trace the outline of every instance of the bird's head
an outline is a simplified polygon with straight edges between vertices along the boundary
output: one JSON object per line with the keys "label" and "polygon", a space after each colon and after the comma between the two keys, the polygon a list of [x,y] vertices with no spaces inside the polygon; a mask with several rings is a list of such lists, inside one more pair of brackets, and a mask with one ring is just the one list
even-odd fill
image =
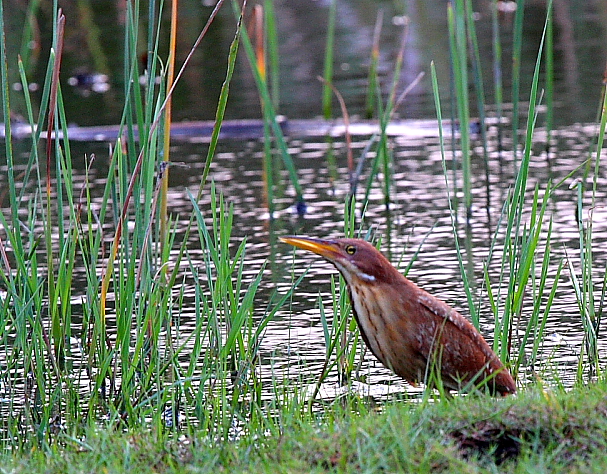
{"label": "bird's head", "polygon": [[302,237],[289,236],[279,238],[284,242],[299,248],[311,251],[321,256],[334,265],[344,277],[347,283],[353,283],[356,279],[369,283],[389,282],[399,273],[381,253],[370,243],[360,239],[343,239],[327,240]]}

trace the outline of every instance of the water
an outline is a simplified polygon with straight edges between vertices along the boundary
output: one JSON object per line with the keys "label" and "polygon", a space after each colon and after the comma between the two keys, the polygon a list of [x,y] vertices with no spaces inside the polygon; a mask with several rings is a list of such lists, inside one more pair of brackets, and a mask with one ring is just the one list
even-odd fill
{"label": "water", "polygon": [[[444,104],[448,104],[450,92],[449,52],[446,1],[440,0],[403,2],[388,0],[338,0],[335,48],[335,86],[344,97],[351,115],[364,115],[367,79],[374,28],[378,15],[383,17],[380,46],[379,65],[383,97],[390,91],[395,59],[407,24],[403,69],[399,86],[401,92],[422,71],[427,75],[397,111],[402,118],[423,119],[435,116],[430,77],[430,62],[435,62]],[[117,124],[121,118],[123,99],[123,49],[124,5],[119,2],[91,2],[78,6],[86,9],[95,25],[94,29],[79,19],[83,16],[75,3],[66,2],[62,7],[67,19],[66,42],[62,64],[63,96],[69,122],[82,126]],[[594,120],[604,72],[607,49],[607,7],[602,0],[556,0],[554,4],[554,45],[555,95],[559,105],[556,121],[563,125]],[[280,105],[277,111],[292,119],[313,118],[321,114],[321,85],[316,76],[322,76],[329,1],[303,2],[275,0],[280,58]],[[224,76],[229,45],[234,35],[235,21],[230,2],[226,2],[193,59],[174,95],[173,112],[175,121],[214,119],[217,100]],[[31,49],[21,50],[25,12],[16,1],[7,5],[7,55],[11,82],[18,83],[17,54],[21,52],[30,83],[43,84],[51,38],[51,22],[46,11],[41,12]],[[521,100],[526,101],[546,15],[544,0],[526,1],[521,68]],[[242,49],[232,84],[227,114],[232,119],[260,118],[259,97]],[[487,103],[494,103],[491,3],[473,1]],[[187,0],[181,2],[180,32],[177,47],[177,66],[182,63],[211,12],[210,2]],[[512,36],[514,13],[506,8],[512,2],[498,2],[506,11],[499,13],[502,53],[501,75],[504,87],[504,102],[511,102]],[[89,77],[94,74],[105,74],[107,89],[68,85],[69,77]],[[15,116],[27,116],[22,94],[14,92],[11,105]],[[162,25],[166,32],[160,40],[166,51],[170,21],[166,14]],[[32,92],[35,104],[42,94],[39,90]],[[334,114],[339,115],[339,107],[335,101]]]}
{"label": "water", "polygon": [[[309,271],[289,305],[281,310],[268,326],[260,351],[262,379],[271,386],[270,381],[287,379],[312,384],[324,365],[325,345],[317,300],[321,295],[328,314],[332,314],[329,275],[337,273],[332,266],[316,256],[279,243],[276,236],[294,233],[320,237],[338,237],[343,235],[343,209],[349,186],[344,140],[338,136],[325,140],[303,134],[301,125],[298,134],[289,136],[287,142],[304,189],[309,211],[301,218],[294,210],[295,194],[284,171],[284,184],[278,193],[276,218],[270,222],[265,206],[261,166],[263,144],[261,140],[225,139],[220,145],[211,175],[217,189],[235,209],[233,245],[247,238],[246,277],[252,279],[265,261],[269,265],[256,299],[261,316],[274,289],[286,290],[293,276]],[[421,122],[394,129],[389,145],[394,154],[392,200],[388,210],[385,206],[381,181],[374,180],[362,227],[363,234],[369,229],[383,241],[382,251],[403,270],[414,258],[408,277],[422,287],[469,316],[454,240],[437,128]],[[589,156],[596,126],[576,125],[553,131],[551,153],[546,153],[545,132],[537,130],[529,176],[528,199],[536,185],[543,191],[548,182],[564,181],[549,199],[547,215],[553,220],[551,276],[562,257],[566,262],[547,324],[538,364],[533,368],[551,384],[556,378],[567,385],[573,385],[579,355],[583,352],[583,327],[567,263],[571,262],[579,278],[579,236],[576,218],[577,194],[575,184],[584,172],[579,168]],[[508,281],[499,281],[504,228],[500,227],[492,260],[487,262],[503,205],[515,178],[515,163],[510,152],[497,152],[497,127],[488,128],[489,146],[489,186],[486,180],[482,156],[473,155],[473,213],[467,226],[462,207],[457,228],[464,254],[466,274],[473,284],[475,304],[479,309],[483,334],[491,340],[493,320],[483,279],[483,266],[488,264],[494,292],[502,309]],[[169,211],[178,218],[177,228],[186,228],[192,206],[186,191],[197,192],[206,151],[197,138],[176,146],[171,157],[179,165],[172,167],[169,197]],[[368,351],[363,358],[358,374],[368,383],[358,387],[383,399],[387,386],[393,392],[417,392],[383,368]],[[607,235],[605,211],[599,203],[589,215],[590,201],[584,201],[584,218],[592,217],[594,241],[595,282],[599,286],[607,259],[605,249],[598,245]],[[97,157],[92,170],[92,189],[102,189],[106,168],[102,144],[78,143],[74,154],[97,152]],[[179,332],[187,334],[195,329],[195,313],[186,304],[179,321]],[[515,328],[520,338],[533,307],[533,298],[528,291],[520,321]],[[353,148],[357,157],[370,139],[368,134],[354,137]],[[597,204],[605,199],[605,177],[598,177]],[[333,395],[338,376],[335,371],[327,380],[327,396]],[[188,248],[194,261],[203,259],[193,239]],[[335,170],[329,171],[326,158],[331,148],[336,157]],[[523,364],[520,382],[533,377],[530,367]],[[186,284],[185,296],[193,302],[193,285]],[[200,204],[202,210],[209,208],[208,192]],[[74,176],[75,182],[83,182],[82,168]],[[365,184],[368,174],[368,165],[360,181]],[[474,151],[479,152],[480,142],[474,141]],[[187,363],[187,348],[182,361]]]}
{"label": "water", "polygon": [[[294,210],[295,194],[286,177],[277,192],[275,220],[269,220],[265,206],[261,164],[263,144],[259,139],[226,139],[221,142],[210,174],[217,188],[235,208],[233,246],[247,238],[244,278],[250,281],[267,264],[255,302],[255,320],[261,319],[274,291],[285,292],[295,277],[309,271],[293,296],[268,325],[259,350],[258,367],[264,399],[273,400],[275,384],[292,383],[311,394],[325,363],[325,345],[318,301],[321,297],[328,315],[332,314],[329,274],[338,275],[334,268],[315,255],[278,243],[278,235],[298,234],[329,238],[343,236],[343,210],[349,187],[344,138],[337,136],[327,139],[302,134],[288,136],[287,143],[299,173],[309,212],[301,218]],[[382,252],[403,271],[414,258],[408,275],[415,283],[469,316],[455,245],[437,130],[424,121],[390,137],[389,144],[394,154],[392,200],[387,211],[380,181],[374,180],[362,227],[363,234],[370,229],[377,238],[382,238]],[[559,382],[570,388],[575,382],[579,356],[584,353],[583,328],[568,261],[580,278],[576,180],[583,177],[583,164],[591,150],[596,126],[575,125],[553,131],[553,152],[546,154],[542,130],[538,131],[530,168],[528,198],[536,185],[545,190],[546,183],[564,181],[549,199],[547,215],[553,220],[551,274],[553,278],[561,257],[566,260],[540,346],[539,359],[533,368],[523,362],[518,383],[524,384],[539,376],[549,385]],[[487,187],[482,157],[473,156],[473,210],[469,227],[461,217],[457,227],[464,255],[465,270],[474,287],[474,301],[479,309],[482,334],[491,342],[493,321],[483,277],[483,269],[486,264],[501,313],[508,280],[500,281],[501,249],[504,229],[499,230],[493,258],[487,262],[503,204],[514,182],[515,166],[511,153],[496,151],[496,127],[489,127],[489,183]],[[333,369],[320,389],[319,397],[331,398],[352,389],[380,401],[392,396],[418,396],[422,387],[411,387],[382,366],[368,351],[359,351],[354,383],[350,388],[339,386],[337,370]],[[192,209],[187,190],[196,195],[207,150],[198,140],[176,143],[171,157],[178,164],[170,169],[169,211],[177,220],[177,229],[185,229]],[[84,270],[76,267],[73,287],[71,358],[83,401],[93,389],[86,375],[87,360],[81,349],[83,331],[80,301],[87,291]],[[607,260],[607,250],[600,244],[607,236],[605,175],[599,174],[595,207],[590,215],[590,200],[584,200],[583,217],[593,219],[595,282],[599,290]],[[175,299],[183,289],[185,303],[174,328],[184,346],[179,359],[185,369],[188,365],[193,342],[185,340],[195,331],[194,284],[189,270],[184,265],[185,286],[172,289]],[[72,153],[76,157],[95,152],[97,157],[89,174],[94,203],[102,192],[107,172],[107,144],[74,141]],[[27,378],[18,376],[1,396],[7,407],[17,408],[25,402]],[[514,337],[521,337],[535,300],[529,288],[520,320],[515,326]],[[205,261],[199,243],[192,238],[187,246],[192,263],[202,269]],[[74,163],[74,183],[84,184],[84,163]],[[353,145],[357,158],[370,136],[355,136]],[[111,293],[107,320],[111,339],[115,326]],[[326,161],[330,148],[335,154],[335,168],[330,171]],[[207,213],[210,199],[207,191],[199,205]],[[6,186],[6,169],[2,167],[0,177],[1,186]],[[605,354],[605,338],[599,337],[599,352]],[[369,171],[368,165],[360,181],[366,182]],[[529,357],[532,340],[524,351]],[[549,280],[546,295],[553,283]]]}

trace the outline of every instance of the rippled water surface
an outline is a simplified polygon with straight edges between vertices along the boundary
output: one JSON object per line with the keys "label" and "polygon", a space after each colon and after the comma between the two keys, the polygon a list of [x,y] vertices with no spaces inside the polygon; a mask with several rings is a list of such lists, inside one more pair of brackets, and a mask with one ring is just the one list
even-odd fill
{"label": "rippled water surface", "polygon": [[[267,385],[286,379],[314,384],[325,361],[325,346],[318,299],[322,299],[327,315],[332,315],[330,277],[337,274],[331,265],[314,255],[278,242],[279,235],[298,234],[320,237],[342,237],[344,205],[349,189],[349,183],[344,140],[337,132],[331,139],[303,134],[288,136],[288,146],[296,165],[309,209],[302,218],[294,210],[295,194],[284,170],[277,190],[275,219],[268,220],[261,166],[263,143],[258,139],[223,139],[212,167],[211,179],[228,204],[234,206],[233,246],[246,238],[245,279],[252,279],[266,262],[266,270],[255,302],[261,319],[274,291],[285,292],[294,278],[308,271],[294,295],[269,324],[260,350],[261,374]],[[448,191],[438,139],[438,127],[427,122],[409,122],[406,127],[394,128],[389,145],[394,157],[390,206],[384,204],[382,175],[374,181],[360,229],[363,235],[370,231],[390,260],[403,270],[410,264],[408,275],[414,282],[467,315],[468,305],[463,287],[447,195],[452,194],[453,175],[450,152],[447,158]],[[550,382],[556,377],[566,384],[573,384],[580,353],[584,350],[582,323],[568,265],[569,261],[579,278],[579,232],[576,218],[577,196],[576,181],[582,178],[597,127],[577,125],[552,132],[551,152],[546,154],[545,133],[538,130],[530,170],[527,196],[529,203],[535,186],[542,192],[548,183],[564,180],[548,201],[546,223],[552,219],[551,273],[553,277],[561,258],[566,262],[549,316],[536,373]],[[504,228],[499,226],[503,204],[516,177],[512,153],[495,151],[497,130],[493,125],[488,130],[490,145],[487,180],[480,142],[474,142],[473,171],[473,213],[467,226],[460,207],[457,230],[464,259],[464,270],[474,286],[474,304],[480,309],[482,333],[491,340],[493,321],[482,273],[487,264],[501,316],[508,279],[500,280]],[[177,229],[185,229],[192,209],[187,190],[196,194],[207,147],[197,139],[174,145],[169,196],[170,212],[178,219]],[[583,219],[593,219],[595,281],[599,289],[607,260],[603,243],[607,234],[605,210],[605,178],[602,171],[597,181],[596,202],[592,212],[590,199],[584,200]],[[363,352],[358,377],[366,383],[355,387],[383,398],[386,391],[418,391],[394,376],[367,351]],[[184,342],[195,327],[194,290],[190,268],[183,264],[185,299],[191,302],[179,316],[178,330]],[[102,193],[102,187],[107,165],[105,145],[84,142],[74,155],[97,153],[91,174],[93,193]],[[192,237],[188,247],[190,261],[202,270],[204,258],[197,237]],[[529,289],[519,323],[520,335],[533,309],[533,292]],[[354,136],[354,154],[358,159],[370,138],[366,135]],[[334,393],[337,373],[327,380],[327,397]],[[199,205],[208,214],[209,195],[207,191]],[[531,368],[523,364],[521,382],[532,375]],[[543,247],[533,273],[539,276]],[[75,303],[86,287],[75,288]],[[74,175],[75,183],[84,182],[83,174]],[[487,261],[497,231],[492,259]],[[330,153],[335,157],[334,165],[327,164]],[[360,180],[366,183],[369,165]],[[182,355],[185,364],[189,357],[187,348]],[[76,319],[74,334],[81,332]],[[176,297],[182,288],[176,287]]]}

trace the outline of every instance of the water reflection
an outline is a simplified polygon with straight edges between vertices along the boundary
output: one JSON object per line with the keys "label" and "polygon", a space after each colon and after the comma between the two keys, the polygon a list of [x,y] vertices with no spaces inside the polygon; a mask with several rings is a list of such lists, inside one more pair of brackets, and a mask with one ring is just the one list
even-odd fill
{"label": "water reflection", "polygon": [[[286,378],[312,385],[324,362],[325,348],[317,301],[320,296],[325,303],[327,314],[331,314],[329,275],[338,275],[330,264],[275,242],[277,234],[296,233],[326,237],[342,235],[343,206],[349,187],[343,142],[337,139],[319,142],[315,137],[291,137],[288,141],[309,205],[309,212],[302,220],[289,210],[296,195],[288,185],[281,187],[277,199],[278,214],[273,222],[268,221],[264,202],[261,166],[262,143],[257,140],[223,142],[212,168],[212,177],[218,189],[235,208],[234,243],[247,238],[247,258],[244,274],[246,280],[253,279],[266,260],[270,259],[257,300],[260,309],[264,309],[274,288],[286,289],[292,279],[292,273],[309,272],[287,307],[281,310],[269,325],[261,346],[262,376],[269,380]],[[403,270],[414,258],[408,276],[426,290],[446,301],[465,314],[470,314],[463,289],[454,241],[445,180],[435,131],[424,136],[396,136],[389,143],[394,152],[393,201],[387,215],[380,181],[374,182],[362,229],[371,229],[383,240],[382,251]],[[490,339],[493,317],[489,307],[482,272],[490,251],[494,257],[488,264],[497,304],[502,307],[508,279],[500,281],[501,243],[490,249],[504,200],[514,180],[514,162],[505,155],[489,162],[490,187],[485,184],[482,159],[475,157],[475,209],[469,228],[461,223],[457,226],[466,252],[466,271],[473,284],[484,335]],[[567,186],[584,171],[575,171],[585,159],[594,128],[581,125],[553,132],[554,150],[549,156],[542,152],[533,157],[528,188],[530,193],[537,183],[542,189],[548,181],[566,180],[550,197],[549,214],[553,222],[552,276],[560,258],[570,259],[578,272],[579,234],[575,218],[576,190]],[[573,384],[578,357],[583,348],[581,318],[569,274],[564,270],[547,323],[548,339],[540,341],[541,354],[533,370],[552,381],[555,373],[567,384]],[[171,172],[169,211],[179,217],[179,228],[185,228],[192,208],[186,190],[196,192],[206,150],[198,144],[182,143],[173,150],[174,159],[184,164]],[[412,390],[379,364],[370,354],[365,354],[361,369],[369,386],[389,384],[396,392]],[[592,213],[595,242],[607,237],[607,217],[603,208],[597,205]],[[180,314],[179,330],[184,336],[193,330],[195,313],[186,310]],[[531,313],[534,297],[529,294],[514,336],[522,337],[525,324]],[[193,238],[188,249],[190,262],[202,262],[204,257]],[[595,246],[594,260],[598,269],[604,268],[607,255],[601,247]],[[187,276],[183,290],[184,299],[193,301],[193,284]],[[330,148],[336,156],[336,169],[329,173],[326,160]],[[597,203],[605,200],[604,177],[599,176]],[[103,160],[97,159],[95,176],[104,176]],[[354,147],[361,150],[367,138],[358,136]],[[93,190],[102,188],[103,180],[93,179]],[[207,194],[199,205],[207,209],[209,198]],[[532,377],[531,367],[526,367],[522,377]],[[330,385],[338,381],[334,373],[326,382]],[[88,151],[98,145],[86,144]],[[283,183],[289,182],[283,171]],[[83,177],[75,176],[76,183]]]}
{"label": "water reflection", "polygon": [[[395,2],[387,0],[338,0],[334,62],[335,84],[345,99],[351,115],[365,116],[367,81],[374,30],[378,15],[383,19],[378,65],[383,97],[390,91],[395,58],[401,46],[403,34],[407,32],[404,66],[399,88],[401,92],[422,71],[428,73],[431,60],[436,64],[443,99],[449,103],[450,62],[447,29],[447,3],[443,0],[419,0],[411,2]],[[67,120],[80,126],[119,123],[122,114],[124,29],[126,12],[123,2],[92,2],[85,4],[67,0],[61,4],[67,23],[62,73],[66,86],[63,91]],[[604,2],[580,0],[554,0],[554,43],[555,95],[558,99],[556,121],[562,124],[593,120],[605,65],[606,50],[607,8]],[[275,0],[280,58],[280,112],[292,118],[312,118],[321,114],[321,85],[316,79],[323,71],[329,1],[297,2],[289,0]],[[173,112],[175,121],[214,119],[218,95],[224,78],[229,45],[233,38],[236,20],[227,1],[184,75],[174,97]],[[24,2],[8,2],[6,19],[7,56],[11,82],[18,85],[17,53],[21,54],[30,82],[39,86],[43,82],[51,39],[51,20],[46,10],[39,11],[32,42],[22,45],[24,25],[29,25]],[[521,64],[522,91],[528,91],[546,15],[546,2],[525,1],[525,22],[523,32]],[[259,98],[244,55],[238,62],[231,90],[227,113],[230,118],[260,118]],[[488,103],[494,103],[492,2],[474,2],[478,41]],[[180,3],[181,13],[177,49],[178,65],[185,58],[211,11],[209,4],[187,0]],[[502,52],[501,74],[505,102],[511,102],[513,10],[505,6],[515,2],[494,2],[503,7],[498,15]],[[416,87],[398,113],[405,118],[426,118],[435,114],[431,84],[427,73],[426,79]],[[22,94],[16,94],[11,105],[17,115],[27,116]],[[165,51],[168,40],[169,14],[162,17],[161,50]],[[97,84],[103,76],[101,93],[89,87],[84,89],[78,84]],[[80,7],[94,27],[85,23]]]}

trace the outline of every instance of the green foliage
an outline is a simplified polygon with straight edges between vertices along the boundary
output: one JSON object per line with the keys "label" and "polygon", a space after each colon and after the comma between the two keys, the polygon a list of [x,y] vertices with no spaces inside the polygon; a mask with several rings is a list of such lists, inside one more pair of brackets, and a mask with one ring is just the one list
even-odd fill
{"label": "green foliage", "polygon": [[[240,21],[229,53],[226,80],[219,99],[216,123],[197,197],[191,196],[193,211],[186,233],[177,238],[176,222],[168,220],[166,233],[159,232],[159,204],[167,169],[161,154],[163,139],[158,133],[169,93],[162,80],[159,86],[153,78],[163,75],[159,50],[159,10],[150,7],[148,47],[147,81],[140,86],[137,55],[141,25],[139,2],[128,2],[125,28],[124,108],[119,139],[110,153],[105,186],[100,192],[90,188],[89,174],[96,157],[87,157],[84,184],[75,182],[67,124],[58,77],[64,17],[57,15],[55,40],[39,104],[33,105],[27,87],[23,87],[32,133],[31,155],[24,173],[26,186],[21,186],[14,174],[10,120],[6,120],[10,215],[0,214],[2,230],[0,280],[7,293],[0,299],[0,313],[3,323],[0,334],[5,362],[2,375],[15,419],[7,420],[0,442],[6,447],[51,449],[58,440],[57,432],[72,432],[75,439],[88,427],[107,419],[108,426],[123,428],[145,426],[168,431],[178,426],[206,430],[210,436],[230,437],[239,424],[255,426],[266,424],[257,370],[258,352],[267,325],[295,288],[273,297],[262,316],[252,310],[265,266],[249,282],[244,268],[246,240],[234,248],[232,229],[234,214],[212,186],[208,213],[199,206],[218,141],[240,37]],[[187,250],[190,229],[197,229],[205,267],[201,270]],[[45,121],[58,139],[47,141],[46,168],[39,154],[39,142]],[[0,68],[5,117],[10,117],[9,89],[4,61]],[[195,330],[183,339],[180,323],[185,313],[195,312]],[[85,294],[77,301],[71,291],[82,284],[74,274],[76,265],[84,270]],[[184,258],[191,271],[189,279],[180,272]],[[20,63],[21,81],[28,84],[26,70]],[[17,400],[18,389],[25,393],[25,402]],[[0,5],[0,28],[4,16]]]}
{"label": "green foliage", "polygon": [[[259,68],[254,49],[247,31],[243,28],[241,38],[246,56],[247,55],[259,94],[262,105],[263,118],[265,124],[264,129],[266,134],[264,138],[266,142],[270,142],[272,137],[276,142],[276,146],[283,163],[289,174],[290,179],[296,193],[298,206],[305,206],[303,191],[300,184],[295,166],[288,150],[284,135],[279,123],[278,118],[266,78],[265,70]],[[242,13],[239,3],[235,0],[232,3],[235,14],[240,16]]]}
{"label": "green foliage", "polygon": [[[547,209],[554,192],[578,170],[574,170],[559,183],[548,182],[531,190],[528,181],[539,106],[542,100],[540,73],[543,57],[548,62],[545,77],[547,91],[552,94],[552,3],[549,2],[543,35],[539,47],[530,93],[523,153],[519,161],[516,138],[511,152],[517,165],[515,178],[505,201],[490,244],[489,254],[484,264],[483,285],[477,301],[487,301],[494,318],[494,347],[503,361],[509,362],[513,375],[536,377],[539,348],[546,336],[545,329],[565,263],[562,259],[554,262],[552,237],[553,223]],[[595,308],[595,293],[592,276],[592,233],[591,210],[587,224],[583,222],[583,184],[578,182],[578,213],[580,236],[580,257],[582,276],[578,279],[571,259],[567,261],[580,311],[586,342],[586,354],[580,354],[580,369],[588,365],[590,378],[601,372],[597,355],[597,337],[605,291],[604,283],[599,295],[601,310]],[[472,21],[469,2],[456,2],[450,17],[452,36],[452,57],[458,102],[457,107],[460,120],[460,137],[465,207],[469,210],[466,163],[468,132],[462,121],[469,119],[467,92],[468,56],[461,44],[465,41],[464,24]],[[463,281],[473,322],[479,328],[480,305],[476,303],[473,288],[465,269],[465,262],[474,258],[467,249],[462,249],[458,216],[457,187],[455,182],[450,184],[446,166],[445,141],[442,124],[442,106],[439,95],[438,78],[432,64],[432,78],[439,129],[444,172],[452,217],[453,232]],[[518,96],[520,41],[523,4],[519,3],[516,16],[513,60],[514,96],[513,136],[518,136]],[[496,67],[500,67],[501,50],[494,23],[494,48]],[[597,150],[592,199],[594,204],[600,154]],[[547,103],[547,123],[550,131],[553,113],[551,96]],[[500,273],[496,276],[488,274],[491,261],[499,262]],[[496,95],[501,102],[501,81],[495,81]],[[474,46],[474,32],[468,29],[468,36]],[[474,65],[478,60],[476,48],[472,48]],[[482,77],[475,77],[475,84],[482,84]],[[529,302],[532,302],[530,311],[525,309]],[[479,107],[484,108],[483,102],[479,98]],[[601,138],[596,149],[601,150]],[[603,137],[604,129],[597,136]]]}

